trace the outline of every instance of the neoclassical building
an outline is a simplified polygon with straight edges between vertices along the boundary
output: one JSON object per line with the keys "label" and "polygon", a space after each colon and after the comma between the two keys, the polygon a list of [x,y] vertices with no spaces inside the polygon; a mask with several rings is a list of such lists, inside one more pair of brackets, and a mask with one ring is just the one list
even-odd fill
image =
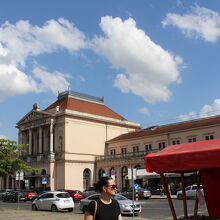
{"label": "neoclassical building", "polygon": [[28,144],[28,149],[20,156],[31,166],[38,169],[39,172],[33,173],[25,173],[24,178],[20,183],[11,175],[2,181],[0,179],[0,188],[19,188],[19,185],[23,188],[43,189],[47,187],[53,189],[78,189],[82,190],[90,186],[104,174],[111,176],[115,179],[119,189],[127,188],[131,186],[131,182],[128,178],[128,168],[137,168],[137,178],[136,182],[142,185],[159,183],[159,176],[147,173],[143,157],[147,154],[161,150],[167,146],[190,142],[220,138],[220,115],[194,120],[159,126],[153,126],[142,129],[138,123],[130,122],[106,106],[103,99],[83,94],[70,91],[66,91],[58,94],[57,100],[45,109],[41,110],[37,104],[33,104],[33,109],[29,112],[16,124],[19,131],[19,143],[24,144]]}
{"label": "neoclassical building", "polygon": [[[129,121],[105,105],[103,98],[99,98],[83,94],[70,91],[66,91],[58,94],[57,100],[45,109],[41,110],[37,104],[33,104],[33,109],[17,122],[17,126],[19,133],[19,143],[28,145],[27,151],[20,156],[33,167],[38,169],[40,172],[29,173],[25,173],[23,180],[20,187],[39,189],[47,188],[54,189],[77,189],[82,190],[92,185],[95,180],[95,157],[104,155],[106,150],[106,141],[125,133],[131,132],[140,129],[140,124]],[[15,182],[15,187],[19,183]]]}

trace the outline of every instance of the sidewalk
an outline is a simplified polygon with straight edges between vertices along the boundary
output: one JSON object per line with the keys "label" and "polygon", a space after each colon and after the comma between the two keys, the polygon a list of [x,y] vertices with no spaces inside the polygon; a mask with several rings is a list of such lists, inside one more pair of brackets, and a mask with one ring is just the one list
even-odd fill
{"label": "sidewalk", "polygon": [[[58,220],[62,219],[69,220],[82,220],[84,219],[84,215],[83,214],[69,213],[58,212],[56,213],[44,211],[40,211],[22,210],[17,210],[9,209],[3,208],[5,209],[0,208],[0,220],[44,220]],[[135,215],[134,220],[150,220],[152,219],[144,218],[137,217]],[[123,219],[126,220],[130,219],[131,220],[134,218],[130,217],[124,217],[123,215]]]}

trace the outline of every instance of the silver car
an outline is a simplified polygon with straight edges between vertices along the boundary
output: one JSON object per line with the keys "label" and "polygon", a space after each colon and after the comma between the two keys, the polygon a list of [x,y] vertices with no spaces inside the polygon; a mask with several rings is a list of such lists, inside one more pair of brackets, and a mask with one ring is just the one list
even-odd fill
{"label": "silver car", "polygon": [[[197,186],[198,185],[191,185],[185,188],[186,196],[187,199],[194,199],[196,198]],[[178,191],[176,195],[177,197],[177,199],[181,200],[183,199],[182,190]],[[204,186],[200,185],[201,192],[203,193],[203,187]]]}
{"label": "silver car", "polygon": [[59,191],[52,191],[50,192],[44,193],[34,200],[32,204],[32,210],[50,210],[53,212],[55,212],[63,210],[67,210],[70,212],[72,212],[74,208],[74,203],[72,197],[68,194],[70,193]]}
{"label": "silver car", "polygon": [[[128,199],[125,197],[121,195],[118,194],[112,197],[112,198],[118,201],[120,208],[122,214],[133,214],[133,201]],[[93,194],[95,195],[91,195],[86,198],[81,200],[79,204],[79,209],[84,212],[86,211],[88,205],[92,200],[96,200],[101,195],[99,194]],[[134,201],[134,214],[139,215],[141,212],[141,206],[138,202]]]}

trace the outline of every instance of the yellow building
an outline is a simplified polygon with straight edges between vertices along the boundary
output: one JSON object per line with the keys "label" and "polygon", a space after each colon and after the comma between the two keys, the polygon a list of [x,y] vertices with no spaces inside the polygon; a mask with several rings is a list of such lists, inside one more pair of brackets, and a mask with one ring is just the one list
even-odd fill
{"label": "yellow building", "polygon": [[195,120],[160,126],[155,126],[120,135],[110,140],[106,141],[106,152],[105,156],[99,156],[96,160],[96,179],[103,173],[108,173],[111,177],[112,173],[116,180],[119,190],[130,187],[132,182],[127,179],[129,168],[138,168],[136,182],[143,186],[148,185],[152,178],[159,184],[159,176],[146,173],[145,163],[143,158],[146,154],[159,151],[166,147],[166,146],[189,142],[214,139],[215,138],[220,138],[220,115],[212,117],[199,119]]}
{"label": "yellow building", "polygon": [[[39,173],[25,174],[24,179],[21,183],[21,188],[27,188],[42,189],[46,188],[55,189],[77,189],[82,190],[92,185],[94,181],[95,157],[105,155],[105,142],[119,135],[133,131],[140,128],[140,124],[136,123],[130,122],[106,106],[103,99],[83,94],[70,91],[59,93],[57,101],[50,105],[45,110],[41,110],[37,104],[33,104],[33,109],[22,118],[17,124],[19,131],[19,143],[25,144],[29,144],[28,148],[26,153],[22,154],[22,158],[31,166],[39,169]],[[14,186],[18,188],[18,181],[16,181]]]}

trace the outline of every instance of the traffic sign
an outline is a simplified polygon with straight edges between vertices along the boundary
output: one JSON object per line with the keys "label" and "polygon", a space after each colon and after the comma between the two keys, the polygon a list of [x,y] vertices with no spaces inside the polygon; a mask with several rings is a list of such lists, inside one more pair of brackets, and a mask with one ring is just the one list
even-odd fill
{"label": "traffic sign", "polygon": [[47,177],[42,177],[41,182],[42,180],[42,184],[47,184]]}
{"label": "traffic sign", "polygon": [[134,187],[135,190],[138,190],[139,189],[139,185],[137,184],[135,184]]}

